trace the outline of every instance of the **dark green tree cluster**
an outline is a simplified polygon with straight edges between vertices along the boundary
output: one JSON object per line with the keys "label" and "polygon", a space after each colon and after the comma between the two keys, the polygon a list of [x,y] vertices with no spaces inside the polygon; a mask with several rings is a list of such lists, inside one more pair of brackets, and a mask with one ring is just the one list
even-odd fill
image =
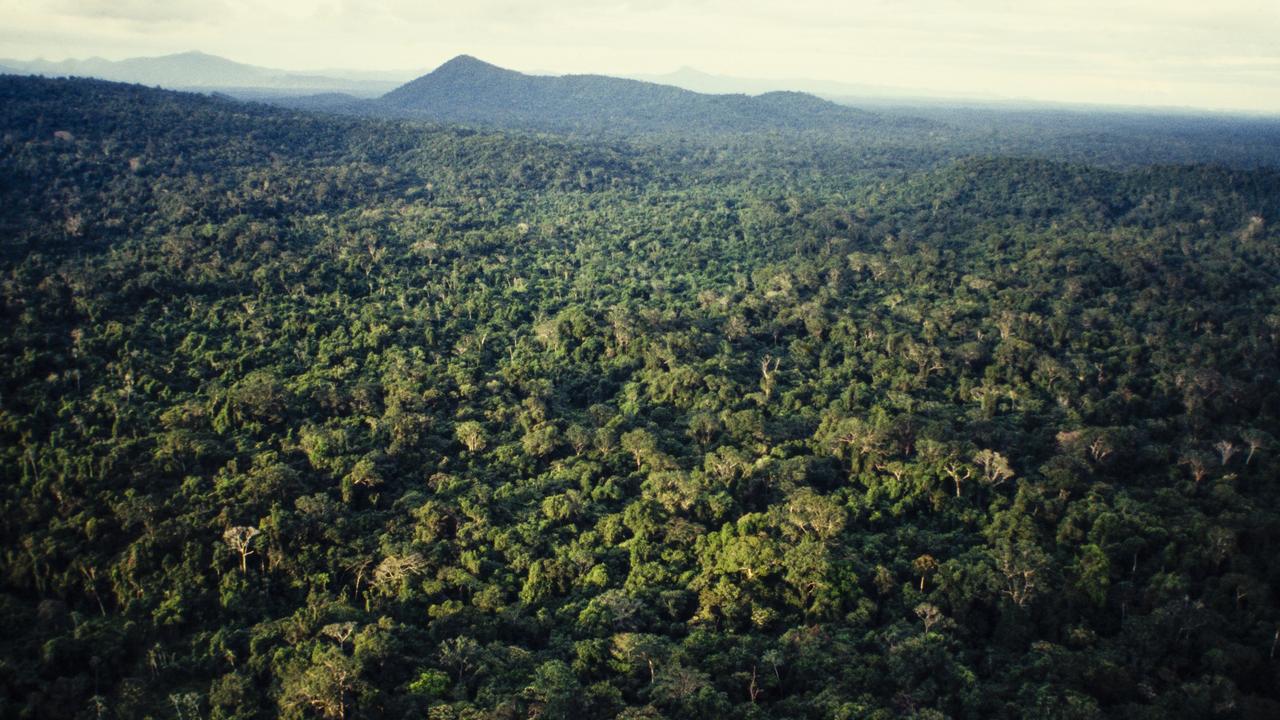
{"label": "dark green tree cluster", "polygon": [[0,718],[459,718],[1269,718],[1280,714],[1280,173],[1152,164],[1120,171],[1030,158],[888,163],[883,146],[827,148],[805,135],[626,145],[327,117],[105,83],[0,78]]}

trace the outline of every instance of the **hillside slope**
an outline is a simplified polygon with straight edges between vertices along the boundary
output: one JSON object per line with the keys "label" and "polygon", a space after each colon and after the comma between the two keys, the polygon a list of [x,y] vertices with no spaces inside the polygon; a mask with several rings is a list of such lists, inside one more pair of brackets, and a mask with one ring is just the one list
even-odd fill
{"label": "hillside slope", "polygon": [[440,121],[559,130],[615,132],[664,132],[668,131],[715,132],[816,129],[874,124],[875,116],[799,93],[773,93],[757,98],[744,95],[705,95],[669,86],[597,75],[533,76],[503,69],[468,56],[459,56],[432,72],[386,94],[377,104],[404,115]]}
{"label": "hillside slope", "polygon": [[916,718],[1280,718],[1276,633],[1280,612],[1280,173],[1152,164],[1125,173],[1045,159],[992,158],[868,171],[847,145],[782,134],[650,147],[323,115],[96,81],[1,77],[0,91],[0,718],[83,718],[573,718],[577,720]]}

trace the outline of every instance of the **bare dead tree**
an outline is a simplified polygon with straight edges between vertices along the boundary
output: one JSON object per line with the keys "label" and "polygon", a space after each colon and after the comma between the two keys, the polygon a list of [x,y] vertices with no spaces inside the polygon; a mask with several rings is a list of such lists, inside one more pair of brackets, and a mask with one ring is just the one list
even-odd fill
{"label": "bare dead tree", "polygon": [[1180,464],[1187,465],[1192,476],[1194,482],[1197,486],[1208,476],[1208,465],[1207,458],[1199,452],[1189,452],[1180,459]]}
{"label": "bare dead tree", "polygon": [[1246,458],[1246,466],[1250,463],[1257,450],[1261,449],[1267,445],[1268,435],[1260,430],[1248,429],[1241,433],[1242,439],[1249,449],[1249,452]]}
{"label": "bare dead tree", "polygon": [[776,373],[780,365],[780,359],[772,357],[771,355],[766,355],[761,364],[761,389],[766,399],[770,398],[776,383]]}
{"label": "bare dead tree", "polygon": [[997,563],[997,567],[1004,576],[1006,581],[1003,592],[1019,607],[1023,607],[1037,594],[1039,582],[1039,568],[1036,562],[1027,562],[1028,558],[1015,556],[1011,551],[1001,555]]}
{"label": "bare dead tree", "polygon": [[956,497],[960,497],[963,484],[973,477],[973,469],[957,461],[949,461],[943,468],[944,473],[953,481],[955,488],[955,493]]}
{"label": "bare dead tree", "polygon": [[1224,439],[1215,444],[1214,447],[1218,452],[1221,459],[1221,464],[1224,466],[1228,464],[1233,456],[1238,452],[1239,448],[1232,442]]}
{"label": "bare dead tree", "polygon": [[403,555],[389,555],[374,569],[372,587],[384,591],[410,577],[420,574],[426,569],[427,563],[423,557],[416,553]]}
{"label": "bare dead tree", "polygon": [[227,528],[222,535],[225,543],[240,555],[242,572],[247,572],[247,557],[255,552],[251,548],[253,540],[262,533],[258,528],[249,526],[233,526]]}
{"label": "bare dead tree", "polygon": [[1102,463],[1112,454],[1113,449],[1109,440],[1104,435],[1097,435],[1091,441],[1089,447],[1089,451],[1095,462]]}
{"label": "bare dead tree", "polygon": [[340,646],[344,646],[353,636],[357,627],[357,623],[350,621],[336,623],[331,623],[325,626],[321,630],[322,634],[335,640]]}
{"label": "bare dead tree", "polygon": [[995,451],[988,449],[984,449],[975,454],[973,461],[983,469],[983,479],[988,485],[997,486],[1014,477],[1014,473],[1007,458]]}

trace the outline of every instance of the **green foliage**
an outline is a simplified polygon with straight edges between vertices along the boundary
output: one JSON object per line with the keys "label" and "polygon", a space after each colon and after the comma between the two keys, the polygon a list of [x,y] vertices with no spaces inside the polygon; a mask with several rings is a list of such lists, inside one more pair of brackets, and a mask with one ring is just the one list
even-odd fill
{"label": "green foliage", "polygon": [[1280,401],[1280,176],[1272,170],[1144,163],[1127,169],[986,155],[945,163],[925,136],[900,146],[799,134],[605,142],[322,116],[105,83],[4,78],[0,82],[0,662],[0,715],[20,717],[711,717],[1272,717],[1280,704],[1276,679]]}
{"label": "green foliage", "polygon": [[440,670],[434,669],[428,669],[420,672],[417,678],[412,681],[408,686],[409,691],[415,694],[423,696],[431,700],[439,699],[444,696],[451,683],[448,676]]}

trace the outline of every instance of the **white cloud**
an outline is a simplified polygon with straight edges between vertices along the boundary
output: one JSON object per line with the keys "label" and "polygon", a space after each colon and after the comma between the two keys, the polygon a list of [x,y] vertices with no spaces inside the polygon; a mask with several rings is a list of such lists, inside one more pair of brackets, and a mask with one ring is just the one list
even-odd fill
{"label": "white cloud", "polygon": [[126,20],[143,23],[162,23],[174,21],[188,21],[214,18],[226,8],[214,0],[56,0],[48,5],[53,13],[84,18]]}
{"label": "white cloud", "polygon": [[1280,111],[1280,3],[1273,0],[1055,0],[538,0],[321,0],[200,0],[0,0],[0,15],[8,21],[0,33],[0,56],[132,56],[198,49],[253,63],[295,69],[342,66],[370,69],[431,67],[462,51],[516,69],[570,72],[659,73],[687,64],[715,73],[745,76],[796,77],[1046,99],[1138,103],[1149,102]]}

